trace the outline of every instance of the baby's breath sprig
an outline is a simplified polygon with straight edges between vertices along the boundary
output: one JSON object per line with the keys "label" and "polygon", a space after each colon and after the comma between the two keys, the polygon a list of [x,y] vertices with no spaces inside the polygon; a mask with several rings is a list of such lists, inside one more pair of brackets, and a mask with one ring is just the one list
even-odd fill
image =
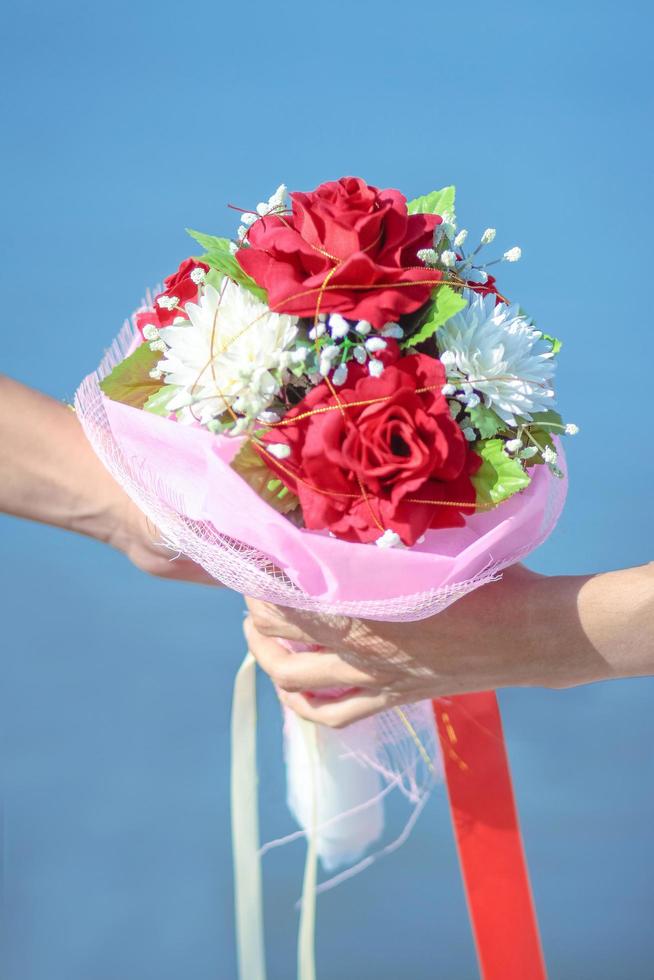
{"label": "baby's breath sprig", "polygon": [[307,355],[303,372],[312,384],[330,376],[331,383],[339,387],[347,382],[351,361],[366,367],[371,376],[378,377],[383,373],[384,365],[377,355],[387,348],[389,339],[400,340],[404,338],[404,329],[399,323],[389,322],[380,330],[373,331],[372,325],[366,320],[349,320],[337,312],[329,315],[320,315],[317,322],[308,329],[306,335],[312,346],[307,346]]}
{"label": "baby's breath sprig", "polygon": [[504,252],[502,256],[484,263],[479,263],[475,260],[482,248],[492,243],[496,237],[496,229],[489,227],[483,233],[477,246],[466,256],[463,247],[468,237],[468,229],[457,231],[453,219],[444,214],[442,223],[434,230],[433,247],[420,249],[417,254],[418,259],[428,267],[451,273],[456,273],[459,278],[466,282],[485,284],[488,280],[487,268],[504,261],[513,263],[521,259],[522,251],[517,245]]}

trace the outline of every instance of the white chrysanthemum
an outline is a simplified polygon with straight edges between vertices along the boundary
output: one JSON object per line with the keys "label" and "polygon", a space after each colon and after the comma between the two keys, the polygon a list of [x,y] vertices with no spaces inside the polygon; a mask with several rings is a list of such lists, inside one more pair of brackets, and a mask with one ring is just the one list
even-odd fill
{"label": "white chrysanthemum", "polygon": [[464,295],[469,304],[445,323],[436,334],[442,359],[450,380],[455,379],[468,383],[483,396],[484,402],[511,426],[516,424],[516,415],[531,420],[532,413],[551,409],[554,404],[553,378],[555,366],[551,352],[542,342],[542,336],[520,312],[517,305],[495,304],[495,295],[482,296],[467,290]]}
{"label": "white chrysanthemum", "polygon": [[160,329],[160,336],[168,346],[164,357],[157,366],[165,375],[165,384],[179,387],[167,406],[177,412],[179,421],[189,424],[198,421],[204,424],[224,413],[228,407],[252,419],[268,407],[280,389],[280,373],[293,358],[289,350],[297,335],[297,317],[273,313],[253,295],[232,281],[226,281],[219,291],[209,284],[205,287],[198,303],[187,303],[185,309],[190,321]]}

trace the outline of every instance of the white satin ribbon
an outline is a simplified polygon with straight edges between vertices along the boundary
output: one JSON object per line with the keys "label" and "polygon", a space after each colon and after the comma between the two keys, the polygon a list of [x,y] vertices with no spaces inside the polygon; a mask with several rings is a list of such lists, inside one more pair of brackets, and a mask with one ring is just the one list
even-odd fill
{"label": "white satin ribbon", "polygon": [[318,774],[318,732],[314,723],[298,717],[298,721],[304,738],[309,759],[310,779],[310,825],[307,829],[307,847],[301,904],[300,923],[298,937],[298,980],[316,980],[315,959],[315,930],[317,874]]}
{"label": "white satin ribbon", "polygon": [[[258,814],[258,780],[256,746],[257,711],[256,706],[256,663],[249,651],[237,673],[234,685],[231,724],[231,809],[237,951],[239,980],[266,980],[262,890]],[[298,980],[316,980],[315,959],[315,919],[317,868],[317,821],[318,735],[315,724],[299,719],[310,762],[311,824],[307,834],[307,848],[298,939]]]}
{"label": "white satin ribbon", "polygon": [[256,749],[257,708],[256,703],[256,661],[248,651],[237,673],[234,685],[231,722],[231,822],[234,875],[235,913],[238,966],[240,980],[262,980],[266,978],[261,871],[259,851],[258,794],[258,779]]}

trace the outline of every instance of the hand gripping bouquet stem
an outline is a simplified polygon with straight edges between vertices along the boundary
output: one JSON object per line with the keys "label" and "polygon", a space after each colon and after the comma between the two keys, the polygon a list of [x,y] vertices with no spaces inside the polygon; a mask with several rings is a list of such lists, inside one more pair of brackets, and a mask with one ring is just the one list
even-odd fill
{"label": "hand gripping bouquet stem", "polygon": [[[85,379],[76,396],[76,411],[97,454],[172,547],[194,559],[220,582],[249,596],[323,615],[394,621],[418,620],[435,615],[536,548],[552,531],[564,502],[566,482],[561,436],[577,432],[555,410],[553,377],[560,341],[536,328],[525,312],[503,296],[489,267],[521,257],[515,247],[485,262],[481,247],[491,245],[496,231],[487,228],[476,248],[466,248],[467,231],[457,230],[451,186],[408,202],[398,190],[380,190],[350,176],[288,197],[283,186],[253,211],[243,210],[234,240],[192,232],[204,253],[185,260],[125,326],[97,371]],[[475,779],[493,772],[511,798],[496,704],[475,695],[405,706],[336,731],[317,728],[287,713],[284,724],[289,804],[309,847],[300,932],[299,971],[304,978],[313,976],[312,941],[317,857],[327,872],[349,865],[323,888],[371,861],[372,844],[387,852],[404,838],[383,847],[384,797],[396,787],[415,805],[408,832],[439,770],[439,735],[454,813],[459,789],[470,805]],[[240,968],[245,980],[263,977],[256,801],[254,671],[248,656],[236,679],[233,724],[233,800]],[[485,977],[543,975],[512,972],[505,960],[494,967],[479,949]],[[473,897],[480,889],[466,877],[478,946],[482,935]],[[484,757],[478,733],[493,728],[494,748]],[[458,836],[465,873],[470,851]],[[467,746],[467,759],[454,749],[459,740]]]}

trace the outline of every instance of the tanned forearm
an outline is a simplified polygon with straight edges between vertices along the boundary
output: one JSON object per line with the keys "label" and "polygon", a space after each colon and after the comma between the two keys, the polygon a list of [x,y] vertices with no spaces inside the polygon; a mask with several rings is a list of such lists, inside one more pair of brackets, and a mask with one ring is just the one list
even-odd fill
{"label": "tanned forearm", "polygon": [[6,377],[0,376],[0,512],[69,529],[108,541],[116,533],[125,505],[125,496],[95,455],[84,434],[73,410],[69,407]]}
{"label": "tanned forearm", "polygon": [[188,559],[173,554],[161,543],[155,530],[101,463],[87,440],[75,412],[69,407],[0,374],[0,512],[81,533],[110,544],[122,551],[141,569],[157,576],[214,584],[218,584],[205,572]]}

